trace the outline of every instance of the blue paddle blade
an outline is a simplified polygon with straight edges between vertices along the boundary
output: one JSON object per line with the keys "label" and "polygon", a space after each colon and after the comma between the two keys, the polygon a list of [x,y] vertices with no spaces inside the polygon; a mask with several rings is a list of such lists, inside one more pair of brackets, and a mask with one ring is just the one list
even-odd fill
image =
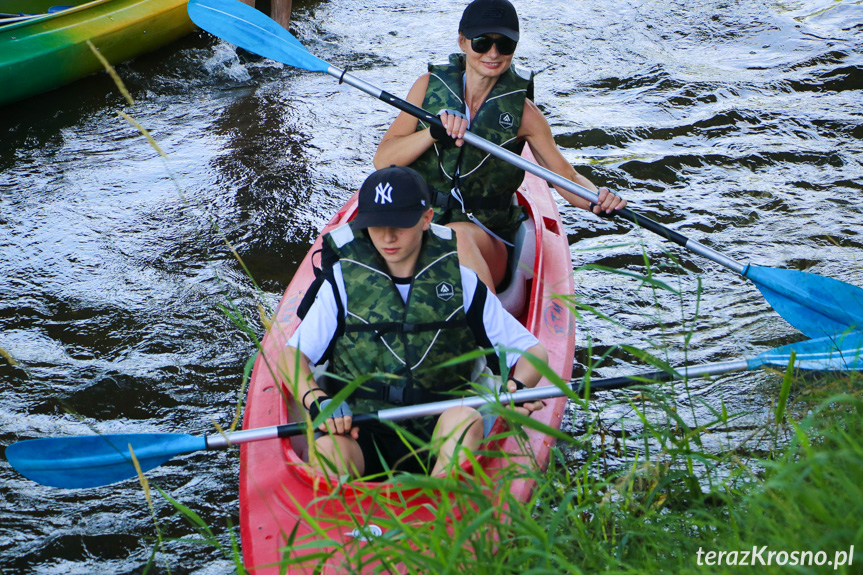
{"label": "blue paddle blade", "polygon": [[310,54],[300,42],[289,32],[263,13],[237,0],[189,0],[187,8],[190,18],[198,27],[226,41],[258,55],[295,67],[318,72],[326,72],[329,67],[328,63]]}
{"label": "blue paddle blade", "polygon": [[803,341],[767,351],[748,361],[750,370],[764,365],[780,368],[784,368],[789,364],[792,351],[795,355],[795,367],[799,369],[821,371],[858,371],[863,370],[863,332],[857,331]]}
{"label": "blue paddle blade", "polygon": [[206,438],[188,435],[187,434],[132,434],[100,435],[37,439],[14,443],[6,449],[6,456],[11,465],[25,477],[43,485],[65,488],[85,488],[106,485],[138,476],[129,451],[130,444],[143,472],[156,467],[177,455],[206,449]]}
{"label": "blue paddle blade", "polygon": [[852,330],[863,330],[863,289],[834,279],[795,270],[787,270],[749,265],[741,274],[753,281],[773,308],[794,327],[811,338],[819,338],[825,335],[839,334]]}

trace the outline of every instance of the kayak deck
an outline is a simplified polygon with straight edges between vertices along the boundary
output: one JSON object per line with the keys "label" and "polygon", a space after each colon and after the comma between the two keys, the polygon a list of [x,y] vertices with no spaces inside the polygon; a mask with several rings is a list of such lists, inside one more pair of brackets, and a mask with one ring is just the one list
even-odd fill
{"label": "kayak deck", "polygon": [[[306,463],[308,447],[305,435],[289,439],[248,443],[241,445],[240,494],[240,522],[244,561],[249,572],[259,575],[281,572],[278,564],[283,555],[308,555],[307,565],[288,568],[287,573],[341,573],[343,562],[352,557],[361,564],[365,538],[382,534],[374,519],[399,515],[407,522],[431,521],[440,501],[426,490],[404,490],[383,482],[356,481],[340,484],[317,473]],[[516,197],[530,214],[536,239],[532,277],[525,280],[527,302],[518,318],[548,350],[550,367],[566,381],[571,377],[575,340],[575,320],[566,303],[557,297],[573,294],[572,268],[568,242],[551,191],[545,181],[528,174]],[[244,429],[284,424],[299,419],[298,406],[276,375],[275,358],[300,321],[295,312],[313,278],[312,254],[321,247],[320,235],[301,265],[282,298],[253,369],[244,416]],[[490,478],[504,466],[521,465],[546,469],[555,439],[526,428],[527,441],[503,432],[489,449],[506,453],[507,457],[481,456],[478,461]],[[552,428],[559,429],[567,399],[555,397],[531,417]],[[355,194],[324,228],[323,234],[349,220],[357,207]],[[531,480],[516,479],[510,486],[510,493],[521,502],[529,498],[534,486]],[[506,430],[504,422],[498,420],[491,436]],[[551,385],[544,378],[538,385]],[[312,537],[323,543],[310,544]],[[363,567],[374,570],[374,564]]]}

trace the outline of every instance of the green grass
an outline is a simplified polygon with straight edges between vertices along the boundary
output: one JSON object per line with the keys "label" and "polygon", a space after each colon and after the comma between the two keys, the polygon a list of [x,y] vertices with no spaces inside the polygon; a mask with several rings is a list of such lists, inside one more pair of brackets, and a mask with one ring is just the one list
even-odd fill
{"label": "green grass", "polygon": [[[349,558],[343,572],[356,573],[365,565],[377,563],[381,574],[398,564],[409,573],[473,574],[648,573],[738,573],[748,568],[742,565],[745,550],[758,569],[771,573],[793,572],[778,563],[808,558],[833,561],[846,555],[836,573],[857,573],[863,556],[847,558],[849,548],[863,545],[863,492],[863,423],[859,379],[834,378],[819,382],[818,392],[789,399],[785,429],[766,421],[764,431],[791,432],[788,442],[765,458],[733,452],[716,454],[698,452],[695,436],[675,430],[649,429],[651,444],[664,445],[663,452],[652,453],[651,464],[634,461],[622,469],[602,474],[602,451],[593,452],[583,464],[570,470],[560,450],[544,474],[516,466],[496,478],[491,490],[488,477],[433,478],[414,476],[401,478],[404,493],[444,493],[426,521],[416,524],[405,522],[396,514],[375,521],[387,535],[370,540],[362,557]],[[327,541],[297,538],[292,549],[313,555],[286,557],[285,566],[322,562],[333,552]],[[509,483],[529,478],[538,484],[529,502],[516,501],[509,493]],[[721,552],[734,565],[706,565],[710,552]],[[797,566],[793,573],[833,572],[833,566]],[[689,459],[711,462],[700,475],[690,471]],[[812,384],[795,380],[795,389],[812,392]],[[571,440],[586,443],[590,436]],[[456,511],[461,520],[450,521]],[[836,385],[846,389],[833,394]]]}

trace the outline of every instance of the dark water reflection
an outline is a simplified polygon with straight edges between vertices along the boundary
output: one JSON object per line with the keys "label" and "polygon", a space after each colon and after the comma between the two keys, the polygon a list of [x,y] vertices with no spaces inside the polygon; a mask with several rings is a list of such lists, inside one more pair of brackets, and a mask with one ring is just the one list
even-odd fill
{"label": "dark water reflection", "polygon": [[[101,432],[157,431],[208,434],[234,418],[245,363],[255,349],[249,339],[219,308],[232,306],[261,335],[258,306],[272,309],[318,230],[370,171],[370,159],[395,110],[323,75],[300,72],[235,50],[200,33],[118,69],[137,102],[128,107],[104,74],[0,111],[0,347],[20,362],[17,367],[0,358],[0,446],[27,438]],[[858,3],[811,0],[788,6],[750,2],[623,2],[518,0],[524,34],[517,57],[538,71],[537,96],[568,159],[594,180],[620,191],[642,212],[743,262],[802,269],[863,286],[860,193],[863,188],[863,10]],[[801,337],[766,305],[753,286],[718,266],[619,222],[597,219],[564,207],[576,268],[591,263],[644,274],[646,253],[656,277],[683,295],[653,291],[633,278],[592,270],[576,270],[578,297],[613,318],[616,324],[586,316],[580,324],[577,371],[619,343],[650,349],[673,363],[717,361],[751,355]],[[134,573],[142,571],[153,553],[156,530],[140,487],[133,482],[93,490],[66,491],[40,487],[19,476],[0,460],[0,570],[19,573]],[[295,1],[294,28],[312,53],[400,96],[430,60],[441,61],[453,48],[460,0],[423,2]],[[150,473],[151,481],[197,512],[229,548],[229,522],[236,526],[238,458],[230,452],[182,456]],[[735,421],[741,436],[764,419],[778,380],[759,372],[694,383],[679,401],[691,406],[691,396],[742,415]],[[158,526],[167,551],[154,557],[154,572],[231,573],[228,553],[190,542],[197,532],[157,498]],[[602,376],[635,373],[644,366],[623,352],[614,352],[597,371]],[[148,129],[169,158],[168,165],[116,111],[125,110]],[[602,414],[610,430],[639,425],[623,407]],[[241,257],[257,283],[251,282],[226,246],[226,239]],[[704,406],[680,411],[688,419],[707,418]],[[739,437],[716,439],[719,451]]]}

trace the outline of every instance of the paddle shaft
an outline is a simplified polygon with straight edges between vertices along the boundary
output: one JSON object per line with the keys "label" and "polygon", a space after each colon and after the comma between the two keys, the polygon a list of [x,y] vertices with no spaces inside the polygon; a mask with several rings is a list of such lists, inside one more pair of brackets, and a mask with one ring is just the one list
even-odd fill
{"label": "paddle shaft", "polygon": [[[717,251],[666,227],[662,224],[624,207],[609,214],[629,221],[753,281],[772,306],[791,324],[807,335],[816,338],[831,332],[839,333],[863,324],[863,312],[849,314],[848,310],[859,310],[863,292],[859,288],[840,282],[828,282],[826,278],[800,272],[775,270],[771,268],[760,268],[739,262]],[[557,188],[566,190],[594,204],[598,204],[598,194],[487,140],[467,130],[464,136],[465,142],[517,167],[544,179]],[[326,67],[326,72],[344,82],[427,123],[443,127],[440,118],[424,109],[393,95],[321,60]],[[838,293],[837,298],[847,300],[846,304],[837,306],[829,305],[822,295],[825,291]]]}
{"label": "paddle shaft", "polygon": [[[490,395],[476,395],[437,402],[386,409],[372,414],[361,414],[353,417],[353,423],[357,424],[374,421],[399,421],[413,418],[436,415],[454,407],[465,407],[478,408],[491,403],[522,403],[538,401],[564,395],[565,391],[552,385],[520,390],[514,393],[503,393],[498,396]],[[236,432],[224,435],[213,435],[206,438],[207,449],[223,449],[231,445],[277,438],[286,438],[302,434],[306,431],[306,425],[303,421],[282,425]],[[596,380],[591,382],[589,387],[591,392],[620,389],[653,382],[662,382],[680,379],[675,375],[662,370],[633,376],[623,376]],[[709,376],[750,369],[753,365],[747,360],[730,361],[683,368],[677,372],[681,378]],[[569,388],[579,394],[584,392],[585,386],[580,382],[569,384]]]}
{"label": "paddle shaft", "polygon": [[[306,430],[303,422],[207,437],[168,433],[146,434],[124,434],[35,439],[14,443],[6,448],[5,455],[10,464],[26,477],[45,485],[68,488],[83,488],[109,484],[136,476],[138,469],[146,471],[164,463],[176,455],[208,449],[219,449],[234,444],[294,436]],[[830,336],[808,340],[770,350],[750,358],[636,375],[594,380],[589,385],[590,392],[616,389],[686,377],[716,375],[733,371],[752,370],[760,366],[787,367],[793,364],[797,369],[827,371],[863,371],[863,331],[847,333],[840,337]],[[492,402],[517,403],[536,401],[563,395],[576,397],[585,393],[585,385],[581,382],[573,382],[565,387],[546,386],[522,390],[512,394],[473,396],[433,403],[395,408],[357,416],[355,422],[396,420],[435,415],[457,406],[481,407]],[[127,451],[133,448],[140,467],[135,468]]]}
{"label": "paddle shaft", "polygon": [[[546,180],[557,188],[564,189],[581,197],[592,203],[599,203],[598,194],[574,182],[468,131],[464,137],[465,142],[478,148],[498,158]],[[614,211],[614,217],[620,217],[721,265],[739,274],[743,274],[747,266],[723,254],[668,228],[660,223],[639,214],[627,208]],[[345,71],[330,65],[326,73],[339,79],[340,83],[344,82],[396,108],[430,124],[442,125],[439,117],[423,109],[360,79]]]}

